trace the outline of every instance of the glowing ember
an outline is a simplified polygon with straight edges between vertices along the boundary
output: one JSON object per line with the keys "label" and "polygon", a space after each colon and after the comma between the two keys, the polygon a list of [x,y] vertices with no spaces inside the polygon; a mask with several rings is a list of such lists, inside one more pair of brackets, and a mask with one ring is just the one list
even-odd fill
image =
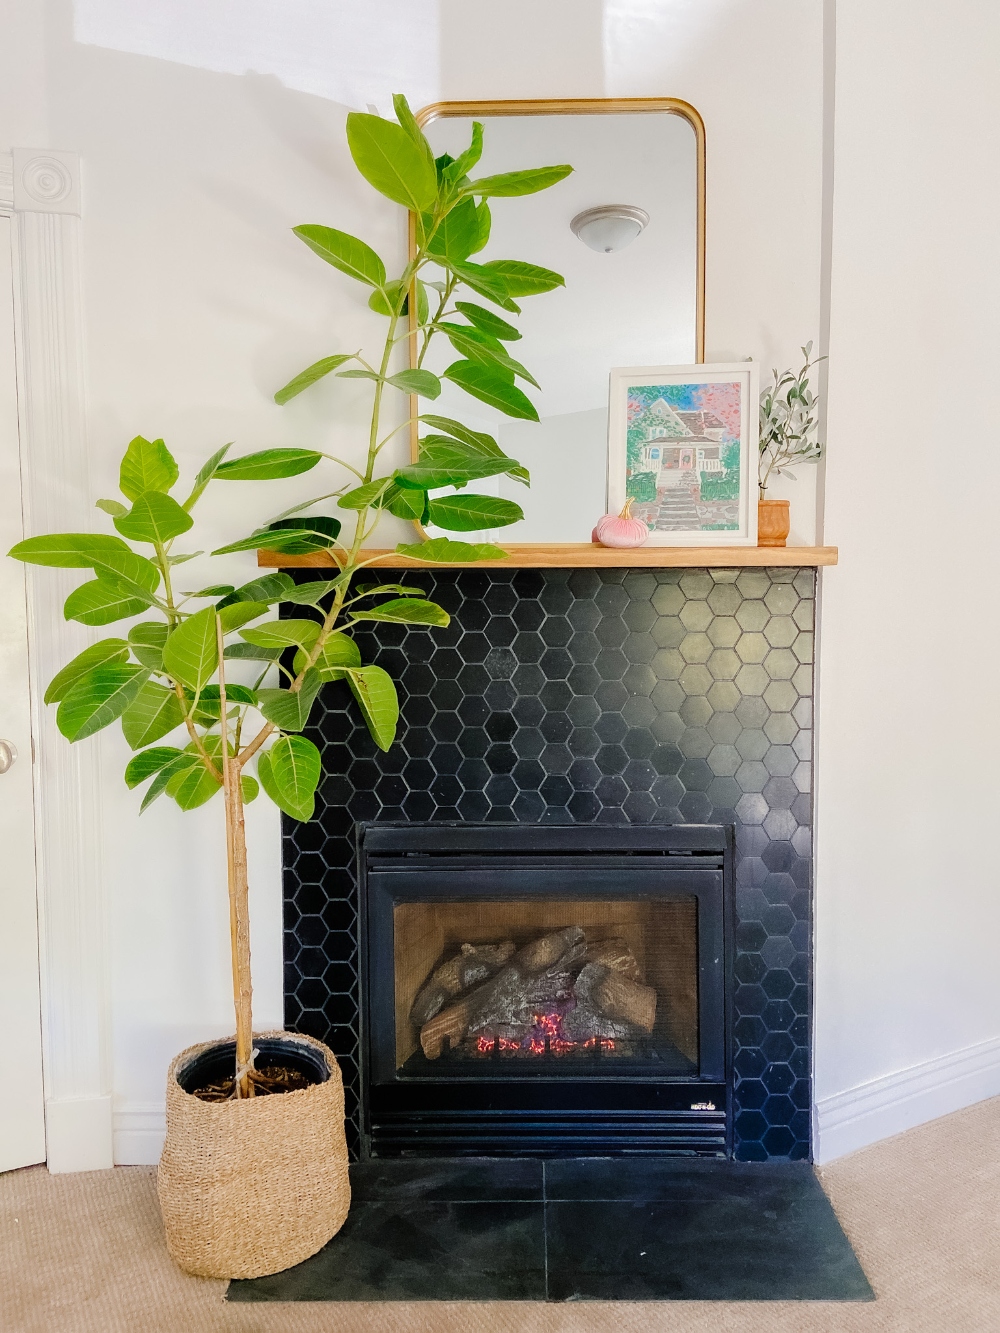
{"label": "glowing ember", "polygon": [[475,1048],[480,1054],[487,1055],[495,1051],[511,1053],[520,1052],[541,1055],[547,1051],[557,1055],[564,1055],[580,1049],[594,1049],[598,1047],[611,1052],[615,1050],[614,1039],[592,1037],[582,1043],[565,1038],[562,1028],[562,1012],[555,1011],[533,1015],[534,1023],[528,1034],[519,1041],[501,1036],[479,1035]]}

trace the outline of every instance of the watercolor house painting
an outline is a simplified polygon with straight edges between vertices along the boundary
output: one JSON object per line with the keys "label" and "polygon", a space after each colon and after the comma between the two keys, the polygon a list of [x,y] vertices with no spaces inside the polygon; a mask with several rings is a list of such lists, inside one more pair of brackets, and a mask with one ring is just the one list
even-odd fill
{"label": "watercolor house painting", "polygon": [[632,513],[644,521],[652,532],[705,531],[731,531],[739,528],[741,384],[736,382],[711,384],[631,385],[627,396],[627,494],[633,501]]}

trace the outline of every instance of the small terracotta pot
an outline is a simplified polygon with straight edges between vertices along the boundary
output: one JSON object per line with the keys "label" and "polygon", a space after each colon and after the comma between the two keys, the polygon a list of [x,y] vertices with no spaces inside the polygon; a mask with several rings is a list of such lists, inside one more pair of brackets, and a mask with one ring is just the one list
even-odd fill
{"label": "small terracotta pot", "polygon": [[761,499],[758,503],[758,547],[785,547],[790,528],[789,500],[773,500]]}

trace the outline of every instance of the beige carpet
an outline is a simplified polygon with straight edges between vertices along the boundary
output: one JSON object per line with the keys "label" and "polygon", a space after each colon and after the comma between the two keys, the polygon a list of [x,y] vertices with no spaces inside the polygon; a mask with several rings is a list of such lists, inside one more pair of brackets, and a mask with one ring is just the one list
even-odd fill
{"label": "beige carpet", "polygon": [[822,1171],[823,1183],[875,1289],[878,1301],[864,1305],[808,1303],[464,1304],[351,1304],[225,1305],[224,1282],[186,1277],[174,1267],[164,1250],[151,1168],[134,1168],[53,1178],[40,1166],[0,1176],[0,1328],[5,1333],[309,1333],[499,1333],[502,1329],[538,1333],[641,1333],[682,1330],[722,1333],[805,1333],[898,1330],[911,1333],[998,1333],[1000,1320],[1000,1104],[998,1097],[833,1163]]}

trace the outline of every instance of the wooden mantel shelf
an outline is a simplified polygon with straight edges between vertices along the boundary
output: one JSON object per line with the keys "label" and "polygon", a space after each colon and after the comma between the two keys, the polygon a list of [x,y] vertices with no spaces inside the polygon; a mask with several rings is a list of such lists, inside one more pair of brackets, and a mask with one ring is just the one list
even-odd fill
{"label": "wooden mantel shelf", "polygon": [[[395,551],[370,549],[360,552],[363,559],[377,557],[381,568],[442,568],[453,567],[502,568],[591,568],[622,567],[632,568],[723,567],[806,567],[834,565],[838,562],[838,547],[680,547],[648,546],[624,549],[605,547],[594,543],[510,544],[503,546],[509,553],[502,559],[446,565],[399,555]],[[331,555],[322,551],[300,556],[292,556],[258,550],[258,566],[277,568],[308,567],[331,567],[337,563]]]}

